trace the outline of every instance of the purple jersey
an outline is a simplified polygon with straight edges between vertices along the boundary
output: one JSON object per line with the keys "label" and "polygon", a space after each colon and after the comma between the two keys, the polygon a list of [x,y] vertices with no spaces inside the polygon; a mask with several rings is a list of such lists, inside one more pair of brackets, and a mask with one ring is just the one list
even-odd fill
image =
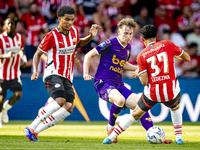
{"label": "purple jersey", "polygon": [[131,50],[131,48],[130,44],[126,44],[128,45],[125,47],[121,44],[117,38],[112,38],[114,39],[108,39],[103,42],[99,45],[95,47],[97,50],[100,55],[101,53],[101,57],[99,65],[95,76],[95,80],[99,80],[106,81],[109,83],[114,83],[123,84],[122,77],[124,65],[127,61]]}

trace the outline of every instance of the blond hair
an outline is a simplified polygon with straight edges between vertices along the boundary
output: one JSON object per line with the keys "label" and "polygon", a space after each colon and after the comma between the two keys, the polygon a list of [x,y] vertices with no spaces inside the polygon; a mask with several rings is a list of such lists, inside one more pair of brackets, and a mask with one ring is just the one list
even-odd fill
{"label": "blond hair", "polygon": [[137,24],[138,23],[134,22],[134,19],[130,18],[125,18],[121,20],[117,25],[118,29],[120,28],[121,29],[124,25],[134,29],[136,28]]}

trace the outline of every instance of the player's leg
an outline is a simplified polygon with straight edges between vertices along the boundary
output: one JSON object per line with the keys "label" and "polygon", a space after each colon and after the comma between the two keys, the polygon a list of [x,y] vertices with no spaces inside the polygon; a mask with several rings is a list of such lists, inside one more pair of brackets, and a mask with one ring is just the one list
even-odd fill
{"label": "player's leg", "polygon": [[5,86],[8,84],[4,82],[6,81],[0,80],[0,128],[2,128],[2,117],[3,103],[5,101],[7,93],[6,94],[7,87]]}
{"label": "player's leg", "polygon": [[13,105],[19,101],[22,95],[22,83],[20,78],[16,78],[16,79],[9,81],[8,86],[9,84],[8,88],[12,91],[13,91],[13,93],[12,97],[8,100],[4,102],[3,107],[2,115],[2,119],[4,123],[8,123],[9,122],[9,118],[7,112],[7,111],[11,109]]}
{"label": "player's leg", "polygon": [[[108,102],[112,103],[110,111],[109,122],[109,123],[106,127],[108,136],[113,131],[116,119],[122,108],[124,104],[125,100],[125,99],[121,94],[116,88],[115,86],[111,84],[104,81],[104,82],[100,80],[96,80],[94,84],[95,89],[99,97],[104,100]],[[116,144],[117,140],[117,139],[115,139],[114,141]]]}
{"label": "player's leg", "polygon": [[[148,110],[140,119],[142,125],[146,131],[153,126],[153,122],[148,112]],[[130,109],[134,110],[136,106],[138,101],[139,101],[139,97],[134,93],[130,93],[132,94],[127,98],[126,103],[126,107],[130,108]]]}
{"label": "player's leg", "polygon": [[56,111],[51,115],[44,121],[39,125],[38,126],[35,130],[36,133],[38,134],[44,130],[53,126],[64,119],[65,118],[71,114],[73,109],[73,105],[71,103],[67,102],[66,103],[63,107],[62,107]]}
{"label": "player's leg", "polygon": [[109,99],[109,102],[112,103],[110,111],[110,114],[109,125],[114,128],[116,119],[118,116],[121,110],[124,105],[125,101],[125,99],[121,93],[116,89],[112,89],[108,95]]}
{"label": "player's leg", "polygon": [[53,99],[55,99],[55,101],[49,104],[42,108],[38,115],[35,119],[29,126],[24,129],[25,134],[28,139],[33,141],[37,141],[37,135],[34,130],[35,130],[37,126],[47,118],[54,112],[64,105],[66,101],[66,96],[64,86],[62,82],[62,81],[59,76],[51,75],[53,76],[47,76],[49,77],[45,78],[45,86],[47,89],[47,90]]}
{"label": "player's leg", "polygon": [[176,140],[175,138],[175,143],[178,145],[182,145],[184,144],[182,138],[182,115],[181,111],[179,107],[180,99],[180,92],[173,100],[166,103],[164,104],[172,109],[170,109],[172,121],[175,132]]}
{"label": "player's leg", "polygon": [[[65,90],[65,99],[66,97],[65,101],[66,101],[64,105],[59,109],[52,114],[44,121],[43,122],[42,124],[38,125],[38,126],[35,130],[36,133],[38,134],[42,131],[48,128],[53,126],[59,122],[61,121],[72,113],[73,109],[73,103],[75,96],[75,94],[73,90],[71,82],[67,79],[64,79],[63,83]],[[57,100],[53,95],[53,99]],[[49,105],[52,103],[48,104]]]}
{"label": "player's leg", "polygon": [[[111,133],[114,129],[116,120],[121,110],[124,105],[125,101],[125,99],[121,93],[116,89],[112,89],[108,95],[109,99],[109,102],[112,103],[110,110],[109,124],[106,127],[108,136],[109,135],[111,134]],[[117,143],[118,141],[116,137],[113,141],[113,143]]]}
{"label": "player's leg", "polygon": [[[114,130],[110,135],[110,136],[107,137],[109,138],[104,139],[103,144],[111,144],[113,140],[114,139],[127,129],[133,122],[135,122],[142,117],[145,113],[147,111],[151,108],[157,103],[152,101],[151,101],[146,98],[146,97],[144,98],[144,93],[140,98],[136,107],[132,112],[132,113],[124,117],[123,119]],[[144,99],[144,101],[142,100]],[[143,102],[145,101],[145,103]]]}
{"label": "player's leg", "polygon": [[136,107],[131,114],[125,116],[123,119],[113,131],[108,137],[109,138],[104,139],[103,144],[111,144],[113,140],[128,128],[132,123],[137,121],[145,112],[146,111],[141,110],[137,105]]}

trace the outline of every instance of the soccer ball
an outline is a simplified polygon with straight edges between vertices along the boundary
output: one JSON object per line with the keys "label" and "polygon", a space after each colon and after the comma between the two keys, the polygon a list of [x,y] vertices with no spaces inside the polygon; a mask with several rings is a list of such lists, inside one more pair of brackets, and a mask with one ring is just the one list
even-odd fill
{"label": "soccer ball", "polygon": [[165,139],[165,133],[163,129],[161,127],[157,126],[152,126],[154,127],[149,128],[146,134],[147,141],[151,143],[152,144],[158,144],[163,143],[163,142]]}

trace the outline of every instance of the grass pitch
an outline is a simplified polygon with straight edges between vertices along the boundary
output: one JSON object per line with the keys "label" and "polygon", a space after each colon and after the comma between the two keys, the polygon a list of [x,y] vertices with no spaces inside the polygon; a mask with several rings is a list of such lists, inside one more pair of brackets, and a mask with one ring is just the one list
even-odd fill
{"label": "grass pitch", "polygon": [[30,121],[11,121],[7,124],[3,124],[3,128],[0,129],[0,149],[7,150],[44,150],[92,150],[200,150],[200,123],[183,123],[183,135],[184,145],[175,145],[174,139],[175,139],[174,131],[173,127],[171,123],[155,123],[153,124],[163,128],[168,139],[172,139],[174,141],[170,144],[151,144],[147,142],[146,137],[146,132],[141,125],[140,122],[135,123],[123,133],[118,137],[118,143],[116,144],[103,145],[102,143],[103,139],[107,137],[106,128],[107,122],[73,122],[65,121],[45,131],[41,132],[38,136],[39,142],[31,142],[24,136],[23,129],[31,123]]}

